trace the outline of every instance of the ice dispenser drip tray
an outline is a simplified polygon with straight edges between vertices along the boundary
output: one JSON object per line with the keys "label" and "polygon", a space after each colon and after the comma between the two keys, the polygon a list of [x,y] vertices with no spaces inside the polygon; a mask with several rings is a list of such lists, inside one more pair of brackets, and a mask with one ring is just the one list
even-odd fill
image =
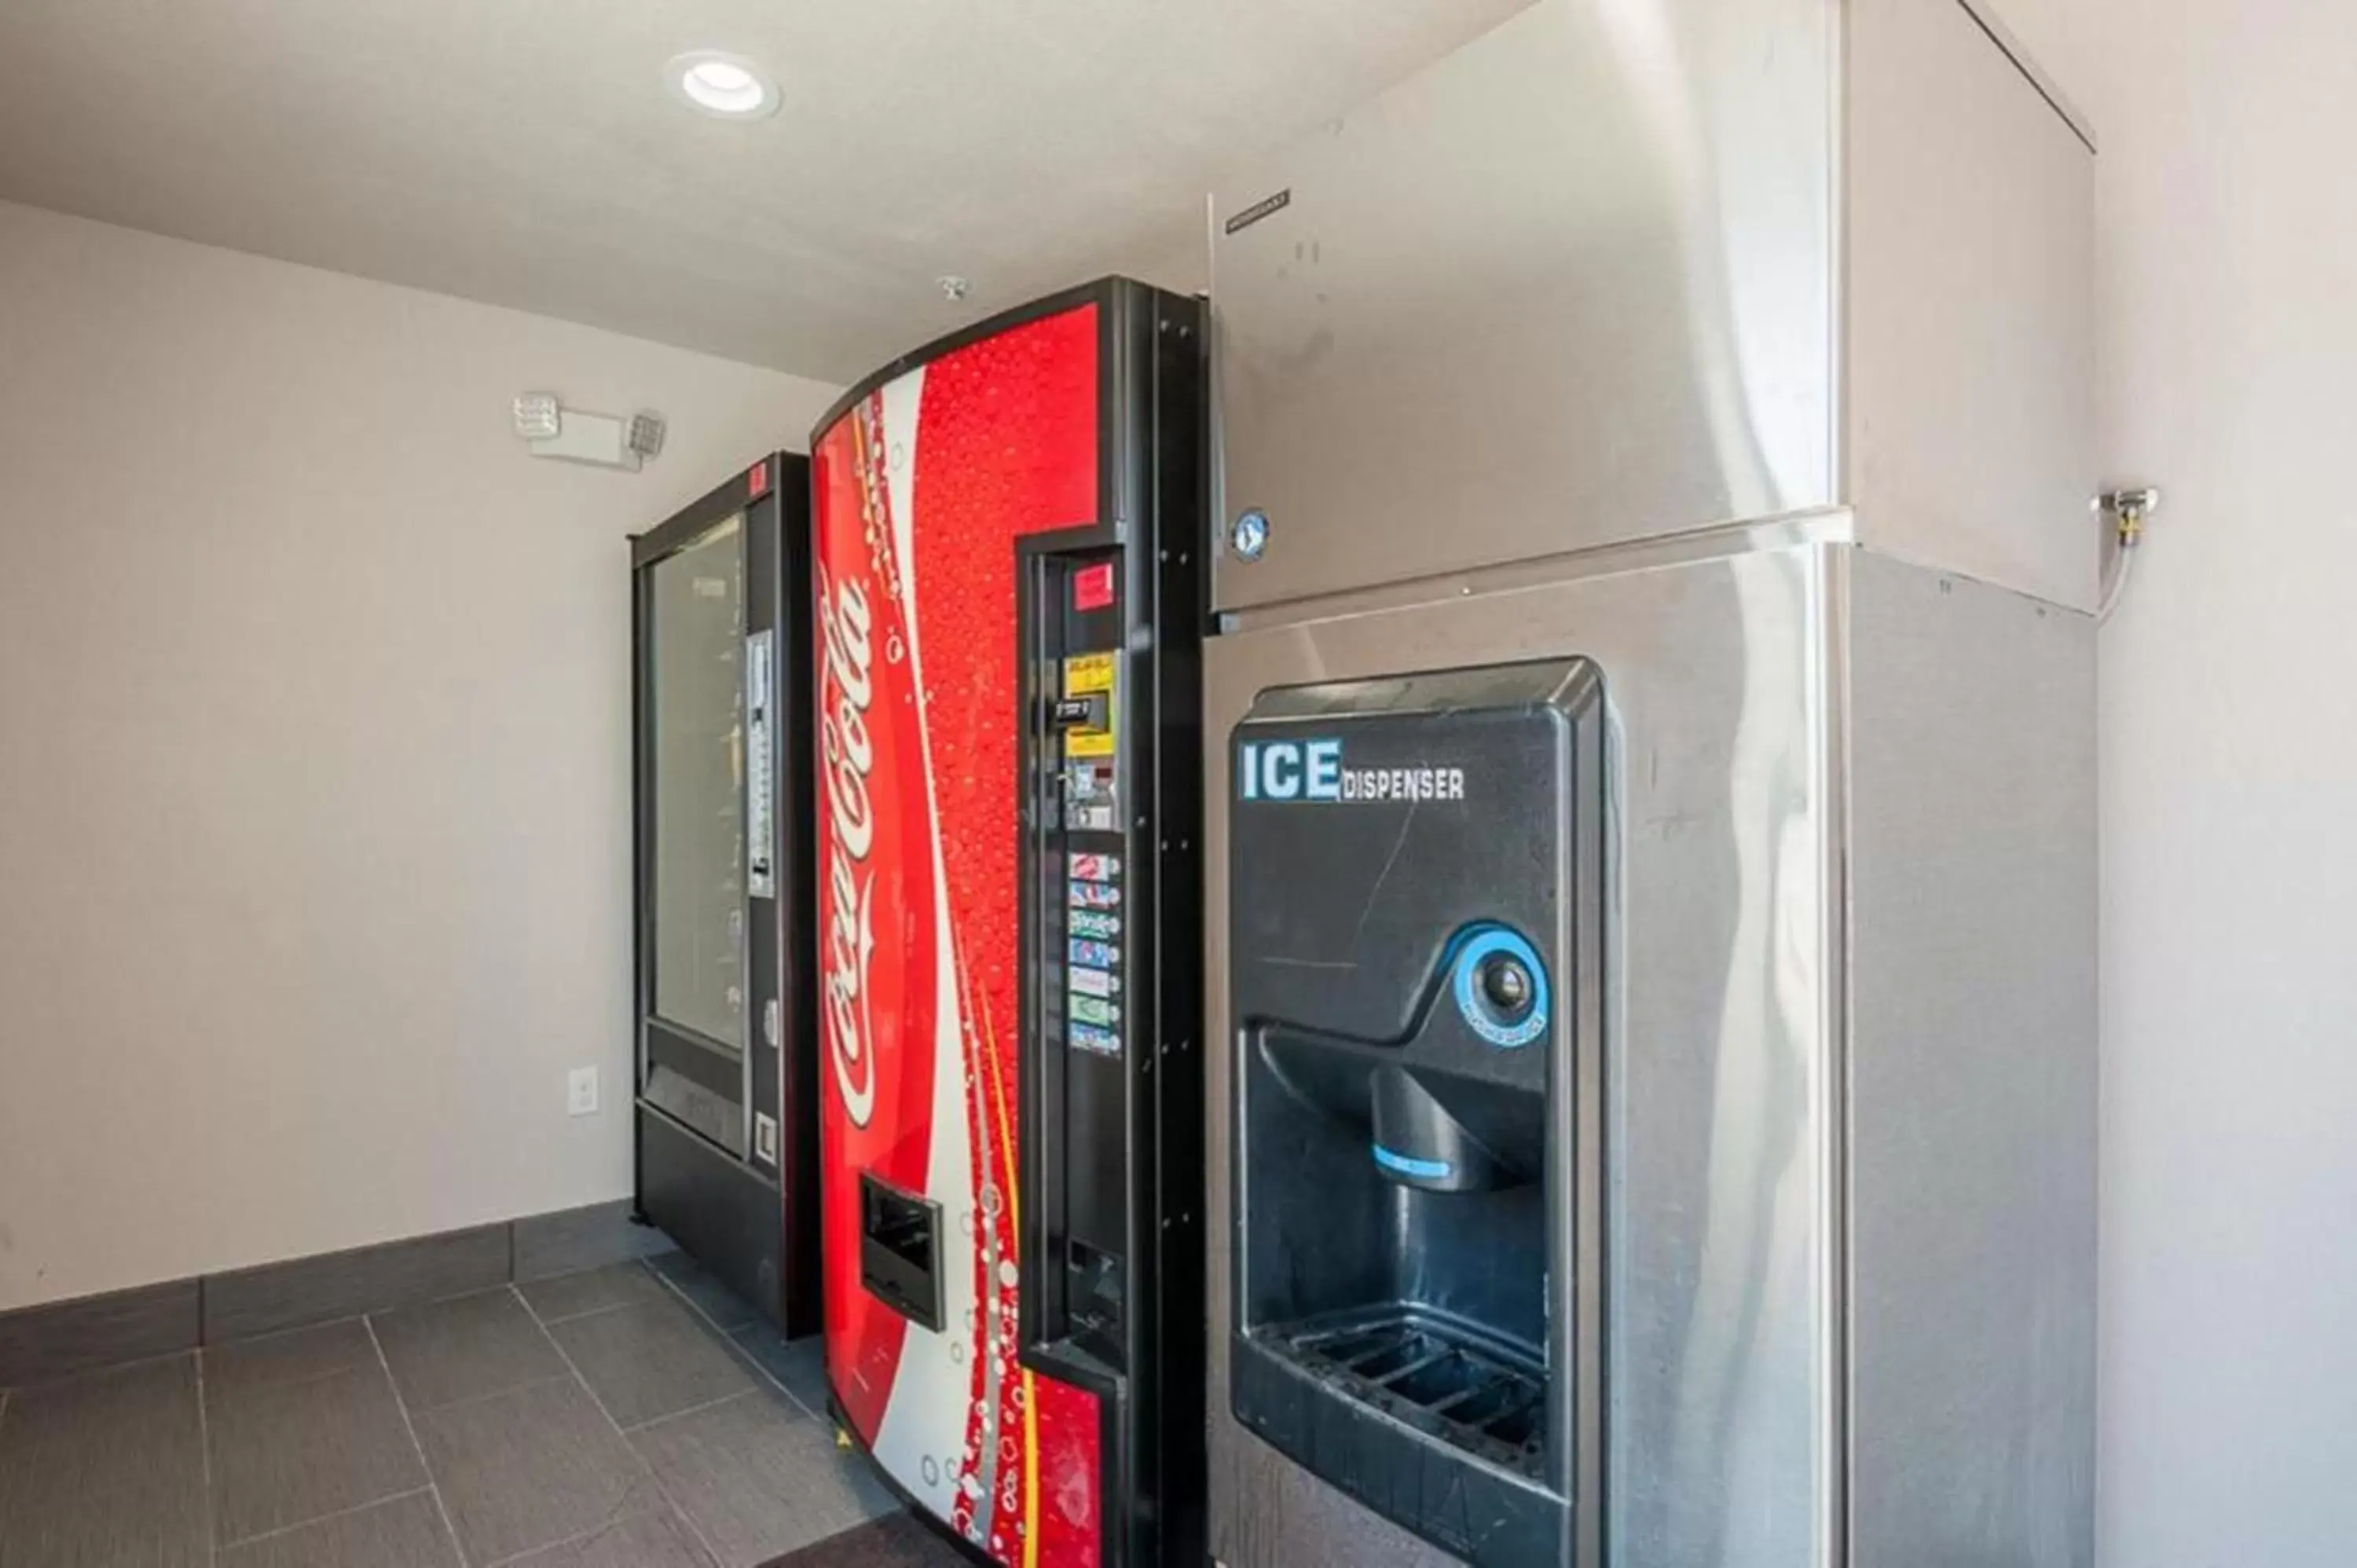
{"label": "ice dispenser drip tray", "polygon": [[1541,1481],[1544,1477],[1545,1451],[1544,1368],[1471,1324],[1407,1306],[1389,1305],[1262,1331],[1261,1339],[1320,1379],[1378,1410],[1482,1459]]}

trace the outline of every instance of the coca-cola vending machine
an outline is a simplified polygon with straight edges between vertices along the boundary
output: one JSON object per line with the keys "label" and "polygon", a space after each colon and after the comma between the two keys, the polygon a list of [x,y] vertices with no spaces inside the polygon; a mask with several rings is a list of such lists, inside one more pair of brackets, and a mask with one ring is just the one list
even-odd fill
{"label": "coca-cola vending machine", "polygon": [[823,1069],[821,1195],[828,1374],[840,1423],[921,1511],[992,1561],[1066,1568],[1201,1562],[1202,1404],[1200,790],[1206,397],[1200,302],[1109,279],[1002,316],[897,361],[847,393],[813,436]]}

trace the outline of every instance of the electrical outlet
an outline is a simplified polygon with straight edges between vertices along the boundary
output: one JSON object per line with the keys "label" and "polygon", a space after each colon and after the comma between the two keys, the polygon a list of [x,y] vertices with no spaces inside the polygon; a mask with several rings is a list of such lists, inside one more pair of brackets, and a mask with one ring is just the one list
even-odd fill
{"label": "electrical outlet", "polygon": [[599,1107],[598,1070],[595,1066],[573,1069],[568,1076],[567,1086],[568,1112],[572,1117],[582,1117],[596,1114]]}

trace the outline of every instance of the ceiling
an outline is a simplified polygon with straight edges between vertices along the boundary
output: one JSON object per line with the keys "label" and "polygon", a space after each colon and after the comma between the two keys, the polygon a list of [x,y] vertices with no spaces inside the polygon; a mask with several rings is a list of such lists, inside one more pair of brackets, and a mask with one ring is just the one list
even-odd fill
{"label": "ceiling", "polygon": [[[1203,192],[1231,161],[1302,133],[1521,8],[1525,0],[10,0],[0,7],[0,199],[549,315],[832,381],[849,381],[942,330],[1109,269],[1200,280]],[[727,123],[695,115],[672,95],[662,70],[671,56],[701,47],[752,56],[780,79],[784,108],[766,122]],[[970,278],[972,294],[952,304],[934,281],[946,273]]]}

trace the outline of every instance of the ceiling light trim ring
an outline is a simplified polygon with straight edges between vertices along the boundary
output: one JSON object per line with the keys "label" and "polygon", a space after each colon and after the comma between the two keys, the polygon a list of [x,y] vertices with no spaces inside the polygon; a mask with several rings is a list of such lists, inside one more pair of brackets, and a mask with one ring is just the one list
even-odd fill
{"label": "ceiling light trim ring", "polygon": [[776,81],[756,61],[744,56],[716,49],[696,49],[673,57],[665,68],[666,81],[674,96],[698,113],[718,119],[747,120],[770,117],[778,112],[781,96]]}

